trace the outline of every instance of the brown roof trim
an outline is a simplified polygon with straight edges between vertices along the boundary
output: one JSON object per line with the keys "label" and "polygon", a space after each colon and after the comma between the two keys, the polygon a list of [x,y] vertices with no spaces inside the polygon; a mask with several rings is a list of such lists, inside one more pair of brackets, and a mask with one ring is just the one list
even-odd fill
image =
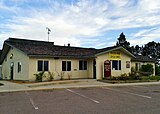
{"label": "brown roof trim", "polygon": [[135,56],[137,57],[133,59],[130,61],[137,62],[154,62],[156,61],[148,56],[137,55],[139,56]]}

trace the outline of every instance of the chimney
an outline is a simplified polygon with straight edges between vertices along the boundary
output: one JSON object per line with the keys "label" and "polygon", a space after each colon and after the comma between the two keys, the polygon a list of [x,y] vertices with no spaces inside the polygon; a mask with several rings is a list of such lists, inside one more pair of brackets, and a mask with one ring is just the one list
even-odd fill
{"label": "chimney", "polygon": [[68,43],[68,47],[70,47],[70,43]]}

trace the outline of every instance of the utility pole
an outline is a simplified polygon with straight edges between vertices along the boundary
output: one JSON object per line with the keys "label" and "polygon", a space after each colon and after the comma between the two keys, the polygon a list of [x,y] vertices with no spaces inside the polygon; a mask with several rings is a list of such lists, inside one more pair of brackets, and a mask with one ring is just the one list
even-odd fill
{"label": "utility pole", "polygon": [[49,35],[51,31],[48,27],[46,27],[48,35],[48,43],[49,41]]}

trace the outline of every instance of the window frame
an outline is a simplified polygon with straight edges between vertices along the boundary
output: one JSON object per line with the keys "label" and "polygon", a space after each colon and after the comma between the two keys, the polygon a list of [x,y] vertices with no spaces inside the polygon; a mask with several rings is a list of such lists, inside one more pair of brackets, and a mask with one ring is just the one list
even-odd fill
{"label": "window frame", "polygon": [[71,61],[62,61],[62,71],[71,71]]}
{"label": "window frame", "polygon": [[85,60],[79,60],[79,70],[87,70],[88,68],[88,62]]}
{"label": "window frame", "polygon": [[22,66],[21,62],[18,62],[17,66],[18,64],[17,68],[17,72],[20,73],[22,70]]}
{"label": "window frame", "polygon": [[121,70],[121,60],[112,60],[112,70]]}
{"label": "window frame", "polygon": [[126,68],[130,68],[131,66],[130,61],[126,61]]}
{"label": "window frame", "polygon": [[[48,60],[39,60],[37,61],[37,70],[39,73],[40,71],[49,71],[49,61]],[[41,65],[39,66],[39,65]],[[40,64],[41,63],[41,64]],[[46,66],[47,65],[47,66]]]}

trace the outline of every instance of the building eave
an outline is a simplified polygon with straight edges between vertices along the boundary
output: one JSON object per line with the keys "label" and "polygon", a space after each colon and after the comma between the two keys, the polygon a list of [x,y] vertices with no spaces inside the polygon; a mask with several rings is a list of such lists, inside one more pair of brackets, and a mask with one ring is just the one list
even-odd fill
{"label": "building eave", "polygon": [[133,58],[136,58],[134,55],[127,50],[121,46],[120,47],[116,47],[112,49],[110,49],[106,51],[105,51],[95,54],[95,56],[97,56],[108,53],[109,52],[117,50],[120,50],[126,53]]}

